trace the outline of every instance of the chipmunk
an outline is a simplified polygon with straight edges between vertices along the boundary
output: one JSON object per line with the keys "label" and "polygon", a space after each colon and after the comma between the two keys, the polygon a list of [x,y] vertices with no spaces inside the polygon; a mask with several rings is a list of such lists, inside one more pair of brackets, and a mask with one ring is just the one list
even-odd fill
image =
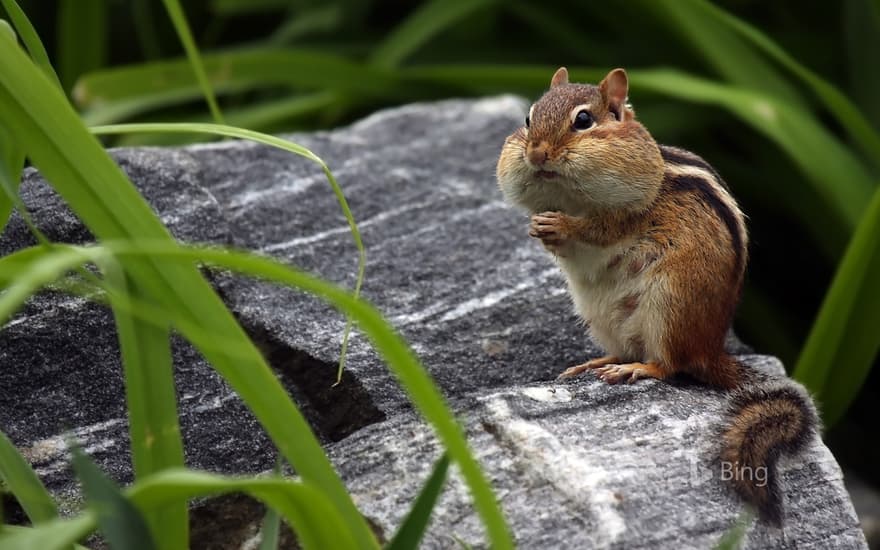
{"label": "chipmunk", "polygon": [[497,166],[498,184],[506,199],[532,213],[529,234],[552,252],[566,277],[574,307],[607,355],[564,370],[561,379],[593,369],[607,383],[633,382],[641,378],[665,379],[682,372],[700,381],[733,392],[729,420],[722,435],[721,460],[736,468],[763,468],[768,475],[762,484],[750,476],[733,476],[733,488],[757,509],[760,517],[778,526],[783,518],[775,463],[780,452],[798,452],[817,429],[817,415],[807,392],[790,380],[768,380],[741,364],[725,351],[724,344],[741,292],[748,254],[748,239],[743,214],[718,173],[702,158],[686,150],[657,144],[627,103],[628,78],[624,69],[614,69],[597,85],[569,83],[567,70],[561,67],[552,77],[549,89],[530,109],[524,125],[506,139]]}

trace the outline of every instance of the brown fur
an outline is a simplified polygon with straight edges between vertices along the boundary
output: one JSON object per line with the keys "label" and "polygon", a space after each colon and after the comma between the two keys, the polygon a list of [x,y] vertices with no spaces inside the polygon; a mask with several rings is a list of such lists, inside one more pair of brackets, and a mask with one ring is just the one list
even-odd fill
{"label": "brown fur", "polygon": [[[506,139],[498,164],[498,182],[508,199],[527,207],[533,213],[529,233],[559,257],[575,263],[562,264],[580,277],[579,258],[601,258],[603,272],[589,276],[621,281],[645,281],[652,293],[650,301],[640,291],[617,295],[604,330],[609,342],[625,351],[621,357],[606,357],[567,369],[561,376],[570,376],[591,369],[609,383],[652,377],[661,380],[682,372],[710,385],[736,391],[729,427],[724,431],[722,459],[775,471],[776,456],[782,451],[799,449],[817,424],[808,397],[789,388],[769,394],[749,385],[746,369],[724,351],[724,344],[741,291],[747,259],[747,236],[743,217],[722,180],[710,165],[693,153],[657,144],[625,101],[628,87],[625,71],[615,68],[598,86],[568,83],[568,72],[563,68],[554,73],[549,91],[531,108],[529,128],[521,128]],[[736,481],[733,487],[770,521],[781,519],[778,491]],[[648,307],[661,308],[662,338],[658,350],[650,330],[622,334],[630,346],[622,348],[613,337],[615,330],[622,331],[629,319],[640,319]],[[576,245],[611,250],[612,256],[577,256]],[[581,110],[589,111],[595,124],[589,128],[573,127],[574,116]],[[595,317],[585,302],[594,332],[604,319]],[[595,287],[578,287],[585,294]]]}

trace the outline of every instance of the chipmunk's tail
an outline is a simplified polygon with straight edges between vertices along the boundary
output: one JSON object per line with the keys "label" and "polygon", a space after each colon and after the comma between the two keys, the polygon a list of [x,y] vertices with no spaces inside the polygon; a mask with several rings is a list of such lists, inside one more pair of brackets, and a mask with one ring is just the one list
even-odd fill
{"label": "chipmunk's tail", "polygon": [[777,477],[777,460],[780,454],[796,453],[804,447],[818,427],[818,417],[811,398],[803,387],[790,379],[769,379],[754,385],[746,384],[732,392],[730,420],[722,435],[721,472],[722,479],[729,480],[737,493],[754,506],[761,518],[775,525],[781,525],[783,517],[779,484]]}

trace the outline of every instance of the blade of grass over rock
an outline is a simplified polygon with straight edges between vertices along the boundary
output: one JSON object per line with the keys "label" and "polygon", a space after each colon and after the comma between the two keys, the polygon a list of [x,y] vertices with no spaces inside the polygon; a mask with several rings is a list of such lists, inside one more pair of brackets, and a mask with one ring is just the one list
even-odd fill
{"label": "blade of grass over rock", "polygon": [[[511,548],[511,543],[505,522],[491,489],[478,464],[470,452],[462,431],[437,388],[408,346],[376,309],[337,286],[291,268],[272,259],[245,252],[179,246],[167,241],[114,241],[101,246],[73,247],[58,245],[50,252],[31,248],[0,259],[0,274],[8,269],[16,273],[36,255],[61,256],[68,262],[63,267],[69,269],[73,261],[87,259],[99,261],[110,253],[121,260],[127,256],[142,256],[154,258],[182,258],[236,271],[243,274],[301,289],[321,297],[356,320],[403,386],[422,415],[434,426],[450,457],[458,463],[464,478],[472,492],[477,510],[484,520],[493,548]],[[172,320],[181,333],[202,350],[211,347],[203,341],[214,339],[215,335],[202,331],[191,331],[192,327],[197,325],[177,312],[169,311]],[[135,301],[130,301],[124,306],[128,312],[149,322],[155,322],[155,316],[143,316],[145,308]],[[0,298],[0,315],[5,310]],[[65,269],[59,269],[55,272],[60,275]]]}
{"label": "blade of grass over rock", "polygon": [[[160,326],[140,320],[118,305],[114,297],[117,293],[110,293],[109,297],[115,319],[125,377],[126,401],[130,435],[133,470],[137,479],[167,468],[182,467],[184,463],[184,454],[178,419],[178,413],[170,345],[170,331],[167,324]],[[166,508],[148,511],[146,519],[153,533],[160,534],[163,548],[188,549],[188,511],[186,502],[169,504]],[[148,302],[135,281],[130,280],[117,263],[103,260],[100,264],[107,282],[120,294]]]}
{"label": "blade of grass over rock", "polygon": [[281,521],[281,517],[272,507],[268,507],[260,529],[260,545],[258,550],[277,550],[279,543],[279,537]]}
{"label": "blade of grass over rock", "polygon": [[461,427],[453,416],[440,392],[416,357],[403,340],[375,308],[339,287],[270,259],[250,253],[230,250],[177,246],[168,243],[136,242],[105,242],[104,248],[120,258],[130,255],[144,255],[150,257],[186,258],[251,276],[297,288],[318,296],[356,320],[362,332],[368,337],[408,394],[418,410],[434,427],[450,458],[456,462],[473,495],[475,506],[486,526],[492,546],[496,548],[511,548],[511,542],[507,527],[491,489],[478,464],[469,449]]}
{"label": "blade of grass over rock", "polygon": [[[259,550],[275,550],[278,548],[281,517],[274,508],[267,506],[265,515],[260,530],[260,543]],[[282,479],[281,471],[282,469],[282,461],[277,459],[273,472],[276,479]]]}
{"label": "blade of grass over rock", "polygon": [[201,497],[236,492],[244,492],[262,501],[270,508],[277,510],[289,523],[295,532],[302,547],[309,550],[321,550],[331,548],[357,548],[355,532],[322,491],[310,484],[271,477],[232,478],[198,471],[179,469],[162,472],[132,486],[126,493],[140,509],[154,509],[163,507],[169,503]]}
{"label": "blade of grass over rock", "polygon": [[0,0],[18,34],[28,51],[35,64],[48,76],[59,89],[62,89],[61,84],[49,59],[49,57],[36,31],[25,14],[18,5],[15,0]]}
{"label": "blade of grass over rock", "polygon": [[[853,102],[837,88],[800,63],[769,38],[754,27],[705,0],[685,0],[698,7],[712,23],[711,28],[725,27],[731,29],[802,80],[822,102],[823,107],[834,116],[865,154],[865,158],[873,162],[875,167],[880,169],[880,134],[872,127],[867,118]],[[860,72],[876,75],[877,71],[867,70],[873,64],[863,64]],[[879,24],[873,34],[879,48],[880,41],[875,38],[880,31]],[[675,4],[682,6],[684,2]]]}
{"label": "blade of grass over rock", "polygon": [[[277,130],[287,130],[286,125],[293,121],[312,116],[339,102],[338,95],[333,92],[317,92],[270,100],[243,107],[226,109],[224,114],[227,125],[256,131]],[[114,146],[170,145],[191,143],[200,139],[199,133],[173,133],[132,133],[121,136],[114,142]],[[129,119],[131,112],[126,112],[124,103],[114,105],[120,110],[101,110],[84,117],[87,124],[98,125],[103,123],[93,115],[98,114],[109,121]],[[210,122],[210,115],[193,116],[194,123]],[[132,104],[136,109],[140,109],[144,104]]]}
{"label": "blade of grass over rock", "polygon": [[2,193],[0,193],[0,232],[6,226],[14,206],[21,201],[18,195],[21,171],[25,161],[25,154],[14,137],[13,132],[0,122],[0,186],[2,186]]}
{"label": "blade of grass over rock", "polygon": [[56,52],[56,61],[64,91],[71,90],[77,78],[84,73],[97,69],[105,64],[107,55],[107,15],[108,6],[106,0],[60,0],[58,12]]}
{"label": "blade of grass over rock", "polygon": [[[354,294],[359,297],[365,273],[366,252],[355,220],[342,190],[326,163],[316,155],[306,148],[281,138],[229,126],[209,124],[187,123],[145,123],[95,127],[91,129],[94,134],[145,132],[162,132],[205,133],[245,139],[271,146],[302,156],[318,164],[323,171],[331,187],[349,226],[358,254],[358,263]],[[341,381],[352,324],[350,317],[344,331],[337,377],[337,384]]]}
{"label": "blade of grass over rock", "polygon": [[104,475],[94,463],[75,445],[72,450],[72,461],[73,467],[82,485],[84,495],[89,506],[95,513],[100,530],[110,547],[119,550],[151,550],[156,548],[153,537],[140,511],[127,500],[116,485]]}
{"label": "blade of grass over rock", "polygon": [[[7,123],[17,129],[17,135],[32,161],[91,232],[100,239],[138,238],[163,240],[173,245],[170,235],[131,183],[85,127],[62,95],[17,48],[7,47],[9,40],[0,40],[0,112]],[[195,266],[188,262],[172,262],[143,257],[126,259],[120,263],[125,271],[151,299],[168,310],[201,326],[229,348],[236,348],[232,354],[216,348],[198,348],[203,355],[249,406],[283,455],[303,479],[322,488],[356,533],[359,548],[376,548],[375,540],[364,519],[357,510],[309,426],[254,345]],[[0,300],[7,299],[14,285]]]}
{"label": "blade of grass over rock", "polygon": [[201,57],[194,41],[183,10],[178,0],[163,0],[167,12],[172,21],[179,38],[186,52],[189,62],[208,105],[214,121],[219,124],[223,124],[224,120],[211,85],[207,77]]}
{"label": "blade of grass over rock", "polygon": [[[56,519],[34,528],[28,527],[4,526],[0,534],[0,548],[12,550],[68,550],[72,544],[88,535],[95,527],[95,519],[92,512],[88,511],[73,519]],[[76,550],[83,548],[77,545]]]}
{"label": "blade of grass over rock", "polygon": [[739,550],[742,546],[748,529],[754,518],[753,512],[747,511],[741,514],[733,525],[722,537],[714,548],[714,550]]}
{"label": "blade of grass over rock", "polygon": [[438,33],[476,11],[495,4],[497,0],[430,0],[419,5],[416,9],[403,23],[399,24],[383,42],[375,49],[370,57],[371,63],[383,67],[393,67],[398,65],[407,57],[411,55]]}
{"label": "blade of grass over rock", "polygon": [[3,271],[0,280],[4,282],[0,299],[0,326],[6,323],[11,315],[32,295],[39,289],[57,279],[65,272],[88,261],[95,252],[87,249],[75,249],[67,247],[32,247],[0,258],[0,265]]}
{"label": "blade of grass over rock", "polygon": [[422,489],[404,521],[384,550],[405,550],[418,548],[425,531],[429,524],[431,515],[444,486],[449,463],[449,457],[445,454],[437,461],[429,478]]}
{"label": "blade of grass over rock", "polygon": [[806,342],[793,374],[795,378],[803,383],[813,392],[820,404],[825,426],[833,426],[843,415],[860,390],[880,349],[880,284],[880,238],[880,189],[875,194],[839,266]]}
{"label": "blade of grass over rock", "polygon": [[49,521],[57,517],[57,508],[52,498],[32,468],[4,433],[0,432],[0,476],[6,487],[14,496],[32,523],[36,525]]}

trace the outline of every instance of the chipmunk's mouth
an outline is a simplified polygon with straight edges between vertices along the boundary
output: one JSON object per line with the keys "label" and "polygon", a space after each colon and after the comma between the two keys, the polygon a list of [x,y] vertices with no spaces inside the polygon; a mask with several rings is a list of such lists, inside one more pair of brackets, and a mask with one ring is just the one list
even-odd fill
{"label": "chipmunk's mouth", "polygon": [[542,169],[535,172],[536,177],[543,179],[553,179],[559,176],[559,173],[551,170],[546,170]]}

